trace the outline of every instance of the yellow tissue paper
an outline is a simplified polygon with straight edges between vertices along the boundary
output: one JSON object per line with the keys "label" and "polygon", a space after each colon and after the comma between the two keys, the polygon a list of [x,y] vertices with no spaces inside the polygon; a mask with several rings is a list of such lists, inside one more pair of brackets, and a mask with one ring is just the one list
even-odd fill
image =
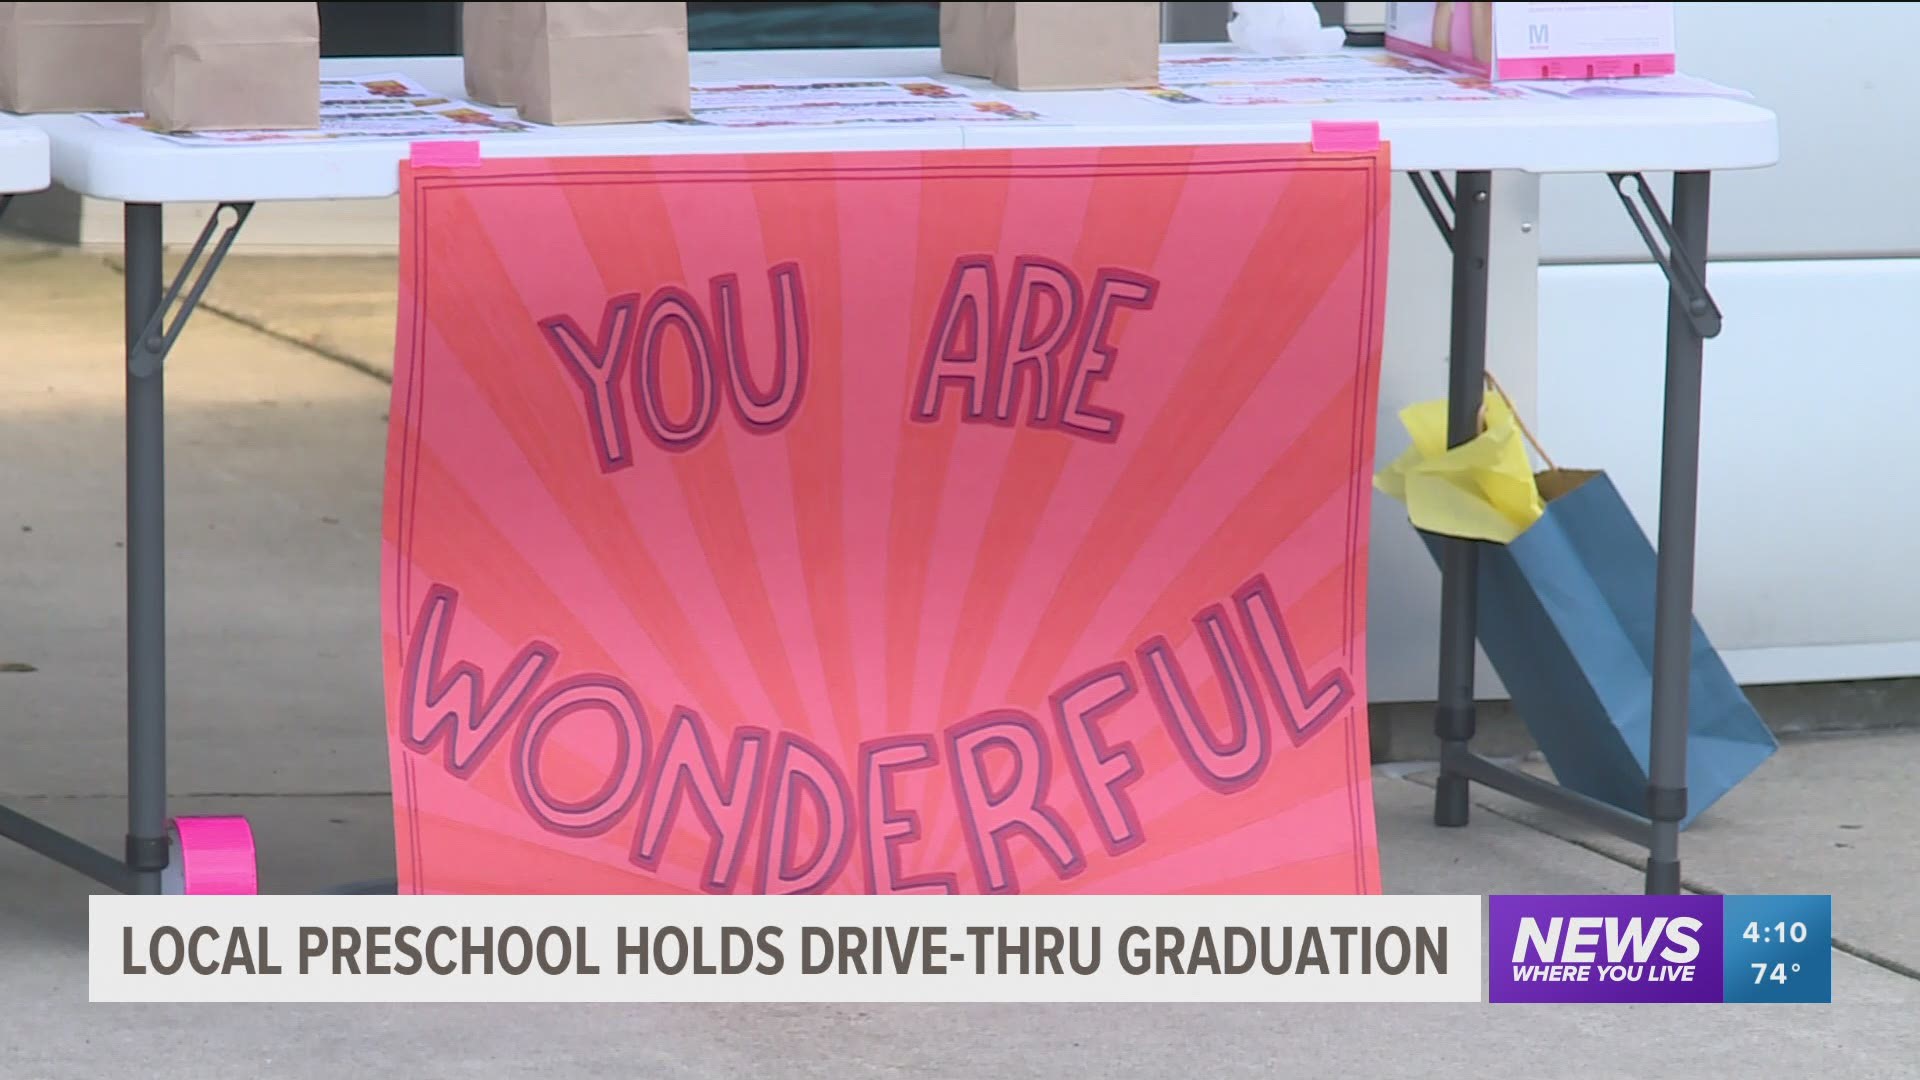
{"label": "yellow tissue paper", "polygon": [[1417,403],[1402,410],[1399,416],[1414,445],[1374,478],[1376,488],[1406,504],[1410,520],[1418,529],[1435,534],[1508,544],[1540,518],[1545,508],[1519,426],[1502,395],[1487,395],[1483,433],[1459,447],[1447,448],[1447,404],[1445,400]]}

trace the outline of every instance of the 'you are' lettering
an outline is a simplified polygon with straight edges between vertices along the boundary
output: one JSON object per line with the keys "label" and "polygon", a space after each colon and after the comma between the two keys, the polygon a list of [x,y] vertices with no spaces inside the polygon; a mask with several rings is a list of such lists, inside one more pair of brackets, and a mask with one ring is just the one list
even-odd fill
{"label": "'you are' lettering", "polygon": [[[768,270],[775,347],[770,374],[763,383],[755,376],[748,353],[738,276],[730,273],[711,278],[705,303],[679,285],[662,286],[646,296],[632,292],[608,299],[597,332],[589,333],[569,315],[554,315],[538,322],[546,342],[583,394],[594,454],[602,472],[616,472],[633,464],[634,427],[657,448],[675,454],[701,446],[714,427],[724,405],[747,431],[763,434],[779,431],[791,421],[803,399],[808,373],[808,315],[800,267],[789,261]],[[677,364],[686,392],[677,403],[667,391],[670,369]]]}

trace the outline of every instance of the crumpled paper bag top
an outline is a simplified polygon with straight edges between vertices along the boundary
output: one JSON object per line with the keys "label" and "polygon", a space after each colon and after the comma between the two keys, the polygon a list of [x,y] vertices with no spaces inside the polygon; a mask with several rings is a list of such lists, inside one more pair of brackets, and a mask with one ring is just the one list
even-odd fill
{"label": "crumpled paper bag top", "polygon": [[1409,519],[1418,529],[1435,534],[1500,543],[1510,543],[1542,516],[1545,508],[1517,420],[1503,397],[1497,393],[1486,396],[1483,433],[1458,447],[1447,448],[1447,401],[1441,400],[1412,404],[1398,414],[1414,445],[1374,478],[1376,488],[1407,505]]}

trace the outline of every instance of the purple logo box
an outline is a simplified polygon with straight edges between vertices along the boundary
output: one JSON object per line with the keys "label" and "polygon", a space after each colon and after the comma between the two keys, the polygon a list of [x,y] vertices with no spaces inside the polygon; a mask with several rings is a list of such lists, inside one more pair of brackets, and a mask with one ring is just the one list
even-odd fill
{"label": "purple logo box", "polygon": [[1490,1001],[1497,1002],[1607,1003],[1612,1002],[1721,1002],[1723,995],[1723,904],[1720,896],[1494,896],[1490,897]]}

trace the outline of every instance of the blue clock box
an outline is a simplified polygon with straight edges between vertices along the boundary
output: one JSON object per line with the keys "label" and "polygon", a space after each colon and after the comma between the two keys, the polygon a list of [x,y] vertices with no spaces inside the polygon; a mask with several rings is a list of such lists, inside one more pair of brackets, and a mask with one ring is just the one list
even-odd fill
{"label": "blue clock box", "polygon": [[1830,895],[1730,895],[1723,898],[1724,956],[1723,1001],[1730,1003],[1830,1003],[1832,999],[1832,899]]}
{"label": "blue clock box", "polygon": [[[1561,786],[1644,817],[1650,746],[1656,567],[1656,552],[1611,481],[1601,472],[1553,470],[1539,475],[1545,515],[1508,545],[1474,541],[1478,547],[1478,639],[1513,700],[1514,705]],[[1692,632],[1687,759],[1688,813],[1684,828],[1776,752],[1777,742],[1735,681],[1696,620]],[[1422,532],[1430,552],[1438,561],[1444,538]]]}

